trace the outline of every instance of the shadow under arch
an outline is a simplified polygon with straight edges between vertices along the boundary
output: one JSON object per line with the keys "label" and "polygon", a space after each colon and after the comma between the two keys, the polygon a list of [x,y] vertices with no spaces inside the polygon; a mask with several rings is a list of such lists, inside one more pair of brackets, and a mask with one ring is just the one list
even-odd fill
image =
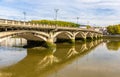
{"label": "shadow under arch", "polygon": [[61,32],[56,32],[53,37],[55,38],[57,43],[62,42],[71,42],[71,40],[73,36],[74,35],[70,32],[68,31],[59,31]]}
{"label": "shadow under arch", "polygon": [[[38,43],[41,44],[40,42],[45,42],[43,44],[46,42],[49,36],[49,34],[44,32],[30,31],[25,30],[21,31],[15,30],[17,31],[13,31],[1,32],[4,34],[0,36],[1,37],[0,42],[1,42],[5,40],[9,37],[10,38],[15,37],[16,38],[17,37],[26,39],[26,40],[30,42],[28,42],[29,44],[32,43],[31,46],[33,43],[32,42]],[[35,46],[36,46],[36,45],[35,44]]]}
{"label": "shadow under arch", "polygon": [[77,40],[86,40],[86,36],[88,32],[84,32],[81,31],[77,32],[76,31],[75,38]]}

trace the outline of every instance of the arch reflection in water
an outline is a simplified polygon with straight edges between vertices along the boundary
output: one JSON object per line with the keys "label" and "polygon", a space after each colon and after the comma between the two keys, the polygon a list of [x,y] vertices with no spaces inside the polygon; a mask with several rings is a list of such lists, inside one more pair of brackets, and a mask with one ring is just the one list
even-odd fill
{"label": "arch reflection in water", "polygon": [[99,43],[103,42],[101,41],[98,40],[98,41],[85,42],[75,45],[71,46],[71,48],[69,48],[69,49],[66,56],[68,58],[69,56],[69,58],[76,55],[80,55],[85,52],[88,52],[94,48],[99,45]]}
{"label": "arch reflection in water", "polygon": [[23,59],[27,56],[27,52],[26,49],[18,48],[12,48],[4,47],[0,47],[0,68],[1,68],[5,67],[10,66],[17,63]]}
{"label": "arch reflection in water", "polygon": [[[40,60],[39,59],[38,67],[40,67],[40,69],[42,68],[46,68],[45,67],[53,65],[59,63],[65,62],[65,61],[70,59],[68,58],[74,58],[72,57],[81,56],[79,55],[83,56],[85,52],[86,53],[87,51],[87,53],[95,47],[100,43],[102,42],[99,41],[94,41],[87,43],[83,43],[76,45],[68,46],[67,48],[63,48],[63,45],[62,47],[58,47],[57,51],[56,49],[50,50],[47,51],[45,56]],[[60,44],[59,46],[61,46]]]}
{"label": "arch reflection in water", "polygon": [[38,66],[41,66],[38,68],[44,68],[48,66],[53,64],[54,63],[58,63],[59,61],[59,59],[58,58],[54,56],[55,51],[56,53],[56,48],[52,49],[51,49],[47,51],[47,54],[43,57],[44,58],[39,61]]}
{"label": "arch reflection in water", "polygon": [[[100,42],[95,46],[93,42],[92,45],[93,43],[93,47],[92,46],[91,48],[87,45],[92,42],[88,42],[90,43],[82,43],[74,45],[68,45],[64,44],[66,45],[61,44],[63,45],[58,44],[57,49],[48,50],[44,49],[46,50],[42,49],[44,50],[38,48],[34,48],[30,49],[30,47],[27,51],[27,55],[26,58],[25,58],[16,64],[11,67],[8,67],[8,69],[4,69],[0,70],[0,73],[3,74],[8,74],[12,77],[46,77],[55,72],[61,69],[62,69],[73,62],[77,59],[79,58],[80,59],[84,56],[88,54],[92,49],[97,46]],[[66,48],[63,48],[64,47]]]}
{"label": "arch reflection in water", "polygon": [[76,52],[75,46],[72,46],[69,50],[67,54],[67,58],[69,58],[73,56],[78,54],[77,50]]}
{"label": "arch reflection in water", "polygon": [[88,50],[86,43],[83,43],[80,49],[80,51],[81,53],[85,51],[86,50]]}
{"label": "arch reflection in water", "polygon": [[91,48],[95,45],[93,44],[95,43],[91,42],[89,44],[88,42],[88,47]]}

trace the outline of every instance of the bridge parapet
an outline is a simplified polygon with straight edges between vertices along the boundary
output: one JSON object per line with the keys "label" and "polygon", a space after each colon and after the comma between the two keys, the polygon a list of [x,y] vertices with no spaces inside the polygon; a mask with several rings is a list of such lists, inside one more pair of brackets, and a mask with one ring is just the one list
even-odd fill
{"label": "bridge parapet", "polygon": [[39,24],[35,24],[28,22],[20,21],[10,20],[4,19],[0,19],[0,27],[16,27],[14,28],[20,27],[25,28],[23,27],[27,28],[31,28],[32,30],[32,28],[43,29],[51,29],[55,30],[55,29],[59,30],[63,30],[76,31],[90,32],[92,32],[102,34],[101,32],[93,30],[80,28],[70,27],[66,27],[54,25],[47,25],[43,24],[45,25]]}
{"label": "bridge parapet", "polygon": [[5,25],[3,24],[8,25],[18,25],[31,26],[36,26],[49,27],[55,27],[55,25],[51,25],[39,24],[32,23],[28,22],[20,21],[10,20],[4,19],[0,19],[0,24],[1,24]]}

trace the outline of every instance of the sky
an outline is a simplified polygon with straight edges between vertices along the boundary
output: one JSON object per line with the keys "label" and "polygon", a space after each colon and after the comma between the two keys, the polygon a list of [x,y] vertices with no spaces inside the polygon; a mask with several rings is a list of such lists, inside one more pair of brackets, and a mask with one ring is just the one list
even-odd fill
{"label": "sky", "polygon": [[55,9],[59,9],[58,13],[56,14],[58,15],[57,20],[61,20],[65,21],[74,22],[76,23],[77,21],[77,17],[79,17],[78,23],[85,25],[88,24],[88,25],[97,26],[106,26],[116,24],[120,24],[120,0],[0,0],[0,19],[7,19],[18,20],[22,20],[24,19],[24,15],[23,12],[27,13],[26,14],[26,20],[40,20],[45,19],[54,20],[55,18]]}

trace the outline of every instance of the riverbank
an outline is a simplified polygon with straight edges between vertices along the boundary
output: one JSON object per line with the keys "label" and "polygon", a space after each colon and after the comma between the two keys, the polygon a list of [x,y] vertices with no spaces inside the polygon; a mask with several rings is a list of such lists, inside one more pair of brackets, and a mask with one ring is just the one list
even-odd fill
{"label": "riverbank", "polygon": [[120,38],[120,35],[103,35],[104,38]]}

